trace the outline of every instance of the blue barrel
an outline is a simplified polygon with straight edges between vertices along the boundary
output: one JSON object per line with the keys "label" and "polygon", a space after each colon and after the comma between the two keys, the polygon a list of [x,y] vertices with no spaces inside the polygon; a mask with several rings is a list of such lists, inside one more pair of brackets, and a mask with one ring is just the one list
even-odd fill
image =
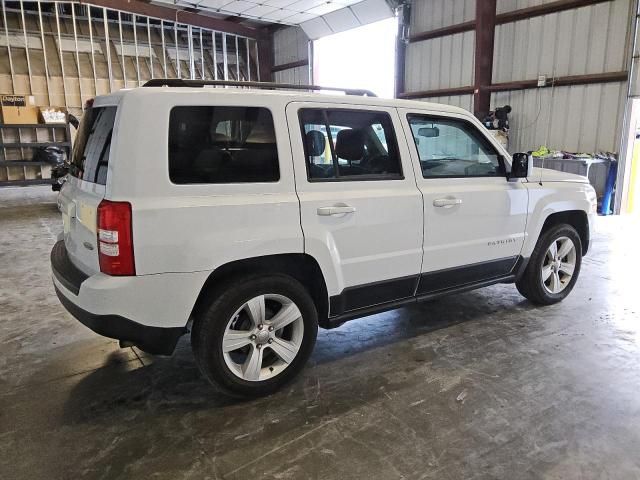
{"label": "blue barrel", "polygon": [[611,202],[615,185],[617,174],[617,168],[618,164],[617,161],[612,161],[609,168],[605,186],[605,189],[602,201],[600,213],[602,215],[609,215],[613,213],[611,209]]}

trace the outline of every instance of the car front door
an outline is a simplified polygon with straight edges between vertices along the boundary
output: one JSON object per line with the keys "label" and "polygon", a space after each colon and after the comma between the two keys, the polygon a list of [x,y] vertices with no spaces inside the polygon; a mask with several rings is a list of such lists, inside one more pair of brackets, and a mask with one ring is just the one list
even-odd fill
{"label": "car front door", "polygon": [[417,186],[409,152],[397,111],[391,108],[308,102],[294,102],[287,105],[287,118],[291,139],[297,192],[301,207],[301,220],[306,252],[317,260],[324,273],[330,300],[330,316],[336,315],[413,296],[419,279],[422,256],[423,215],[422,196]]}
{"label": "car front door", "polygon": [[442,113],[400,109],[399,111],[411,151],[418,185],[424,199],[424,254],[418,296],[458,287],[488,282],[513,273],[524,241],[527,216],[528,192],[521,180],[509,182],[505,174],[504,155],[494,140],[490,138],[479,122],[462,114]]}

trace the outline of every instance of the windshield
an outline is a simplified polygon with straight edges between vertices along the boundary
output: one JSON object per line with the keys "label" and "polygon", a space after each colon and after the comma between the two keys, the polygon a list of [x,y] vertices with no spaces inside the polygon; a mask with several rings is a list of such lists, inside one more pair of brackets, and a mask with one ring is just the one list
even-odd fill
{"label": "windshield", "polygon": [[111,141],[117,107],[96,107],[87,109],[83,116],[75,139],[69,172],[74,176],[82,180],[103,185],[107,184],[106,180]]}

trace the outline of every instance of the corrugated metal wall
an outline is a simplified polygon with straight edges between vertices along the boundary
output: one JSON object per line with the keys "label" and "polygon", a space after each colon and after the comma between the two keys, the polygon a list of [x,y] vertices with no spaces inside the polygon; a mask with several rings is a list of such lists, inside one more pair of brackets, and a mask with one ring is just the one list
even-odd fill
{"label": "corrugated metal wall", "polygon": [[[493,83],[532,79],[540,75],[551,77],[623,71],[626,67],[625,54],[629,22],[630,0],[617,0],[610,2],[602,3],[497,26],[495,37]],[[620,138],[620,130],[625,106],[626,82],[551,88],[494,93],[492,97],[492,107],[508,104],[512,106],[510,144],[510,150],[515,151],[534,149],[545,144],[552,148],[584,152],[603,151],[617,151]],[[499,4],[499,13],[509,11],[508,8],[524,8],[535,2],[501,0]]]}
{"label": "corrugated metal wall", "polygon": [[[286,64],[302,60],[308,59],[308,45],[309,39],[301,28],[297,27],[288,27],[276,31],[273,36],[274,60],[274,66]],[[274,81],[279,83],[306,84],[312,83],[309,78],[309,70],[308,65],[274,72]]]}
{"label": "corrugated metal wall", "polygon": [[[631,6],[632,0],[615,0],[496,26],[493,68],[493,83],[536,79],[540,74],[550,77],[625,71],[627,67]],[[491,94],[491,108],[507,104],[512,105],[510,151],[533,150],[545,143],[551,148],[573,151],[618,151],[626,98],[627,82],[512,91]],[[474,32],[467,32],[408,44],[405,76],[406,92],[473,85]],[[475,14],[475,2],[471,0],[414,0],[411,15],[411,35],[471,20]],[[497,0],[497,13],[503,13],[552,1],[548,0]],[[464,107],[472,111],[472,96],[466,95],[427,99]]]}
{"label": "corrugated metal wall", "polygon": [[496,9],[498,14],[503,13],[509,12],[515,10],[554,2],[558,0],[497,0],[497,7]]}
{"label": "corrugated metal wall", "polygon": [[432,30],[472,20],[475,18],[475,0],[415,0],[412,4],[412,8],[411,31],[414,33]]}
{"label": "corrugated metal wall", "polygon": [[[409,44],[406,51],[405,87],[406,91],[419,91],[471,85],[473,81],[473,73],[475,32],[471,31]],[[475,15],[475,0],[414,0],[412,6],[410,32],[415,33],[432,30],[472,20]],[[449,97],[455,101],[455,97]]]}
{"label": "corrugated metal wall", "polygon": [[406,60],[406,73],[405,88],[409,91],[420,91],[471,85],[473,83],[474,47],[475,33],[471,31],[433,39],[408,45]]}
{"label": "corrugated metal wall", "polygon": [[470,95],[458,95],[450,96],[432,97],[424,100],[433,103],[440,103],[460,107],[466,110],[471,111],[473,108],[473,96],[469,94]]}
{"label": "corrugated metal wall", "polygon": [[638,4],[638,11],[636,11],[636,17],[634,21],[636,25],[636,36],[633,55],[632,70],[631,76],[632,82],[630,93],[632,97],[640,97],[640,1]]}

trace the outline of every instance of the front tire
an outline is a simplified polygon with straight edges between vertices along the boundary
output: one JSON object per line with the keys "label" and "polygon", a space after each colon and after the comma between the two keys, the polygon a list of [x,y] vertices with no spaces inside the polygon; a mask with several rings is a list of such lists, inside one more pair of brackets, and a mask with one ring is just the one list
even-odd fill
{"label": "front tire", "polygon": [[240,277],[231,282],[223,289],[217,291],[210,305],[201,312],[195,320],[191,336],[194,355],[199,369],[212,384],[224,392],[233,396],[256,397],[271,394],[293,378],[302,370],[314,347],[318,329],[317,312],[313,301],[306,289],[296,280],[284,275]]}
{"label": "front tire", "polygon": [[578,278],[581,266],[582,256],[582,247],[579,235],[571,225],[562,224],[550,228],[542,233],[538,241],[523,275],[516,283],[516,287],[521,294],[535,304],[548,305],[562,301],[572,290]]}

